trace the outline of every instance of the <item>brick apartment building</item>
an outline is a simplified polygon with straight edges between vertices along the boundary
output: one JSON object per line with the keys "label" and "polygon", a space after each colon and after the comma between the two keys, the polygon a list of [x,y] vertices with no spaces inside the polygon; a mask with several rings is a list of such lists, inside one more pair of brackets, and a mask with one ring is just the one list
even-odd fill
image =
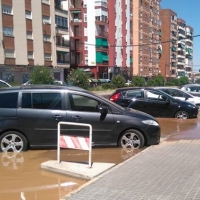
{"label": "brick apartment building", "polygon": [[162,47],[163,51],[162,56],[160,60],[160,64],[161,74],[167,78],[183,77],[186,76],[191,79],[192,73],[193,59],[192,55],[193,49],[193,28],[189,26],[187,26],[185,21],[182,19],[178,18],[176,13],[173,11],[169,9],[162,9],[161,11],[162,29]]}

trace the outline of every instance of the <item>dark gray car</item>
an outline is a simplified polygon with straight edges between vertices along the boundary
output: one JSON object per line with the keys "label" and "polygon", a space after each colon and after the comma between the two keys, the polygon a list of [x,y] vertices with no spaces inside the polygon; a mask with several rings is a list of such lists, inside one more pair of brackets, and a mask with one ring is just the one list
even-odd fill
{"label": "dark gray car", "polygon": [[[34,149],[51,148],[57,148],[57,124],[61,121],[84,123],[91,124],[93,129],[93,146],[118,145],[118,146],[140,148],[146,145],[158,144],[160,140],[160,126],[155,118],[145,113],[133,110],[127,110],[106,99],[88,91],[80,88],[63,86],[49,85],[32,85],[28,86],[22,86],[18,88],[12,88],[0,90],[0,151],[24,151],[30,148]],[[61,129],[61,135],[74,135],[87,137],[89,132],[87,128],[83,128],[78,126],[66,126]]]}

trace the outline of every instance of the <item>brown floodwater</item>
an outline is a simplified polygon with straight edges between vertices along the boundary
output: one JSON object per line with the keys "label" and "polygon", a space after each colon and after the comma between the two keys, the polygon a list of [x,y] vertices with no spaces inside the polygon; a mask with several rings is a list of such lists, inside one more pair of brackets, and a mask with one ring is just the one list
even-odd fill
{"label": "brown floodwater", "polygon": [[[0,153],[0,199],[15,200],[44,200],[48,199],[53,200],[58,200],[67,194],[76,189],[85,183],[85,180],[78,179],[71,177],[50,172],[40,169],[41,162],[42,163],[49,160],[57,160],[57,150],[28,150],[30,151],[19,153]],[[200,139],[200,116],[196,119],[183,120],[179,119],[164,119],[159,118],[158,120],[161,126],[161,140],[197,139]],[[127,150],[119,148],[93,148],[92,153],[92,162],[106,162],[118,164],[142,151],[143,149],[139,150],[133,149]],[[88,163],[88,152],[86,151],[65,149],[61,151],[61,161],[83,162]]]}

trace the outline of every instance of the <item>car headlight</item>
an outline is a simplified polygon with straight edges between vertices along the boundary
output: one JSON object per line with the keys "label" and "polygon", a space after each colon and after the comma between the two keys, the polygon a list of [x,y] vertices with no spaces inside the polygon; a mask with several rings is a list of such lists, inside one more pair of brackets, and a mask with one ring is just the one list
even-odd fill
{"label": "car headlight", "polygon": [[153,120],[143,120],[142,122],[145,124],[149,125],[158,126],[160,125],[155,121]]}

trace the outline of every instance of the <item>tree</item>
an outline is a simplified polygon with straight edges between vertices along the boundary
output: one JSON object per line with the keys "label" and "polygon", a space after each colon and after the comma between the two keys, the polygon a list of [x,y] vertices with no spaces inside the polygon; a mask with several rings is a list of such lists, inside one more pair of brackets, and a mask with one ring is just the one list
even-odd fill
{"label": "tree", "polygon": [[176,78],[174,80],[173,78],[170,82],[174,84],[175,86],[179,86],[180,84],[180,79]]}
{"label": "tree", "polygon": [[200,84],[200,78],[198,78],[195,82],[195,83]]}
{"label": "tree", "polygon": [[44,66],[37,66],[33,68],[33,70],[30,75],[30,83],[33,84],[53,84],[54,82],[54,77],[52,75],[51,71],[48,67]]}
{"label": "tree", "polygon": [[133,77],[133,78],[131,82],[131,85],[138,86],[145,86],[145,78],[141,76],[137,76]]}
{"label": "tree", "polygon": [[126,80],[125,79],[122,75],[118,74],[116,75],[111,79],[111,83],[115,85],[117,88],[124,87]]}
{"label": "tree", "polygon": [[83,88],[84,89],[88,89],[89,87],[89,75],[80,68],[78,68],[73,70],[72,70],[70,74],[67,79],[67,83],[70,85],[71,85]]}
{"label": "tree", "polygon": [[188,77],[180,77],[179,81],[180,79],[180,85],[184,85],[189,83],[189,81]]}
{"label": "tree", "polygon": [[163,86],[165,82],[164,76],[163,78],[161,75],[159,75],[154,78],[153,79],[155,86]]}

